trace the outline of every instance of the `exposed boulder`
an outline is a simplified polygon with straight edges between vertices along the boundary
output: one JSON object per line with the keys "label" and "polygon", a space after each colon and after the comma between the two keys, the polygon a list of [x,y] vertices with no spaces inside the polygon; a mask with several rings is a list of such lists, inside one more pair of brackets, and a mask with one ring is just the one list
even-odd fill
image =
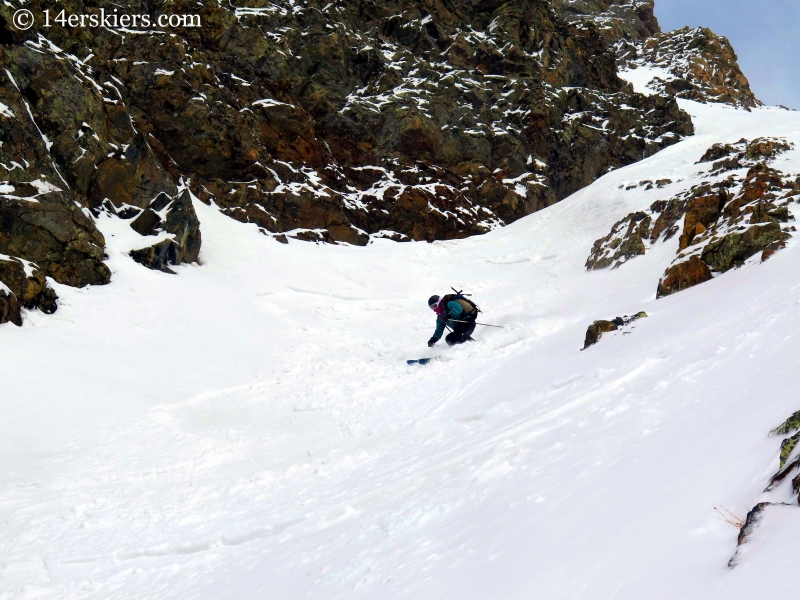
{"label": "exposed boulder", "polygon": [[[699,162],[701,163],[708,162],[717,161],[724,157],[727,157],[737,152],[737,147],[730,144],[715,143],[704,153]],[[745,142],[747,140],[741,140]]]}
{"label": "exposed boulder", "polygon": [[590,346],[595,344],[599,341],[603,334],[612,331],[617,330],[618,326],[614,322],[603,320],[597,320],[587,329],[583,351]]}
{"label": "exposed boulder", "polygon": [[632,213],[632,214],[615,224],[608,236],[600,239],[595,242],[591,253],[585,265],[588,270],[597,270],[612,266],[616,268],[623,264],[628,260],[636,256],[645,254],[644,240],[650,237],[650,231],[652,220],[652,216],[643,212]]}
{"label": "exposed boulder", "polygon": [[686,201],[681,199],[674,199],[667,201],[658,201],[649,208],[653,214],[659,214],[650,233],[650,242],[655,243],[664,234],[663,241],[667,241],[673,237],[679,230],[677,223],[681,218],[686,208]]}
{"label": "exposed boulder", "polygon": [[155,233],[156,229],[161,223],[161,219],[155,211],[148,207],[139,214],[130,224],[131,228],[142,236],[152,235]]}
{"label": "exposed boulder", "polygon": [[800,440],[800,431],[782,441],[779,459],[779,469],[783,469],[786,463]]}
{"label": "exposed boulder", "polygon": [[761,502],[748,512],[744,525],[740,528],[737,540],[737,550],[728,562],[728,568],[734,568],[738,565],[739,559],[739,547],[747,543],[750,539],[754,531],[761,523],[764,518],[767,508],[779,505],[771,502]]}
{"label": "exposed boulder", "polygon": [[131,251],[130,256],[137,262],[151,269],[174,273],[168,266],[198,261],[201,244],[200,223],[192,204],[191,196],[188,190],[184,190],[173,199],[161,194],[131,223],[131,227],[141,235],[157,235],[163,232],[169,233],[171,237],[146,248]]}
{"label": "exposed boulder", "polygon": [[57,301],[58,297],[53,289],[48,286],[44,273],[30,263],[16,258],[0,255],[0,323],[11,322],[19,326],[22,325],[21,309],[38,309],[47,314],[53,314],[57,309]]}
{"label": "exposed boulder", "polygon": [[783,153],[792,149],[795,144],[789,143],[785,140],[776,138],[758,138],[747,144],[745,152],[745,159],[752,161],[768,161]]}
{"label": "exposed boulder", "polygon": [[22,321],[19,303],[15,295],[4,285],[0,285],[0,324],[11,322],[21,327]]}
{"label": "exposed boulder", "polygon": [[173,235],[173,242],[178,248],[179,261],[173,264],[197,262],[201,246],[201,240],[200,223],[192,204],[191,196],[188,190],[184,190],[169,204],[162,210],[166,211],[166,217],[163,226],[163,230]]}
{"label": "exposed boulder", "polygon": [[[796,451],[800,437],[800,411],[796,411],[779,426],[770,432],[770,435],[785,436],[781,443],[779,454],[779,469],[769,480],[764,493],[773,495],[778,494],[781,500],[791,495],[800,503],[800,457]],[[760,526],[765,517],[773,512],[791,506],[784,502],[761,502],[755,506],[748,513],[746,518],[742,524],[738,538],[736,551],[728,564],[729,568],[734,568],[739,563],[741,546],[750,540],[755,529]],[[785,483],[792,474],[790,494],[785,488]]]}
{"label": "exposed boulder", "polygon": [[744,525],[740,530],[738,537],[738,546],[746,543],[752,534],[753,530],[757,527],[763,517],[763,514],[767,507],[775,505],[769,502],[763,502],[758,504],[748,512]]}
{"label": "exposed boulder", "polygon": [[779,426],[770,432],[773,435],[784,435],[791,434],[796,431],[800,430],[800,411],[796,411]]}
{"label": "exposed boulder", "polygon": [[629,260],[646,253],[647,247],[658,240],[665,233],[663,240],[669,240],[678,230],[676,223],[685,215],[687,199],[677,198],[669,201],[662,200],[654,202],[647,211],[639,211],[628,215],[614,225],[608,235],[595,241],[585,266],[589,270],[597,270],[610,267],[617,268]]}
{"label": "exposed boulder", "polygon": [[704,249],[702,253],[702,260],[715,271],[723,272],[742,264],[750,257],[760,252],[766,253],[763,258],[765,259],[772,255],[777,250],[783,247],[786,241],[792,237],[789,233],[783,232],[778,222],[750,227],[743,231],[730,233],[718,240],[710,242]]}
{"label": "exposed boulder", "polygon": [[[30,196],[28,200],[21,200],[0,196],[0,253],[18,257],[34,262],[48,275],[60,283],[77,287],[88,285],[101,285],[109,282],[111,273],[102,261],[104,257],[104,238],[96,228],[92,220],[69,200],[69,195],[56,190]],[[16,188],[24,187],[15,183]]]}
{"label": "exposed boulder", "polygon": [[706,195],[690,199],[687,203],[685,208],[684,229],[679,241],[679,250],[685,250],[696,236],[701,235],[716,222],[727,199],[724,188],[720,188],[717,194]]}
{"label": "exposed boulder", "polygon": [[700,159],[699,163],[713,162],[712,173],[715,174],[754,166],[760,163],[767,162],[779,155],[793,148],[793,144],[789,144],[786,140],[778,138],[758,138],[752,141],[742,139],[734,144],[715,144],[708,149]]}
{"label": "exposed boulder", "polygon": [[329,226],[327,232],[329,240],[334,243],[344,243],[363,246],[368,242],[369,238],[366,234],[352,226],[343,224],[344,225],[339,225]]}
{"label": "exposed boulder", "polygon": [[130,251],[130,256],[137,262],[150,269],[172,274],[176,272],[169,268],[169,265],[174,265],[181,264],[181,256],[179,247],[170,239],[166,239],[156,244],[140,249]]}
{"label": "exposed boulder", "polygon": [[662,278],[659,282],[657,292],[657,299],[689,288],[714,278],[708,265],[695,255],[692,255],[688,260],[677,263],[669,267]]}
{"label": "exposed boulder", "polygon": [[[785,438],[782,442],[779,457],[779,470],[771,477],[767,486],[764,492],[770,492],[781,484],[794,473],[800,470],[800,456],[794,453],[800,436],[796,433],[790,437]],[[794,415],[787,420],[782,427],[777,429],[772,432],[773,434],[781,430],[783,436],[793,432],[795,415]],[[797,474],[791,481],[792,493],[800,503],[800,474]],[[792,426],[787,428],[788,425]],[[788,461],[792,458],[791,462]]]}
{"label": "exposed boulder", "polygon": [[583,350],[599,342],[603,334],[621,329],[639,319],[649,317],[646,313],[642,311],[632,316],[617,317],[611,321],[603,320],[596,321],[588,327],[585,339]]}

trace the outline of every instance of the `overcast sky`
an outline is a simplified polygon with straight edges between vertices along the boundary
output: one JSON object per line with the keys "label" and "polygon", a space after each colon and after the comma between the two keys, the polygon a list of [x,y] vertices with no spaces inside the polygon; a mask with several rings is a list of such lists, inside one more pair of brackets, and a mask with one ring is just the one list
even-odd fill
{"label": "overcast sky", "polygon": [[693,27],[704,26],[729,39],[739,58],[739,63],[754,92],[759,99],[770,105],[782,104],[800,110],[800,0],[676,0],[656,0],[655,11],[663,31],[680,28],[686,25]]}

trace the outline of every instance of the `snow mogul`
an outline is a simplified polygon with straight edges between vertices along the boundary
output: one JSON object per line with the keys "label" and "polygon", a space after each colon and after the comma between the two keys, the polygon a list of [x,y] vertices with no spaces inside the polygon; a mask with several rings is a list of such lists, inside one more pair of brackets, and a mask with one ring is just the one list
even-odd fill
{"label": "snow mogul", "polygon": [[435,332],[428,342],[428,347],[433,347],[442,337],[445,327],[451,328],[451,333],[446,336],[445,341],[451,346],[474,340],[470,337],[476,327],[476,322],[480,308],[460,292],[441,297],[437,295],[429,297],[428,305],[437,315]]}

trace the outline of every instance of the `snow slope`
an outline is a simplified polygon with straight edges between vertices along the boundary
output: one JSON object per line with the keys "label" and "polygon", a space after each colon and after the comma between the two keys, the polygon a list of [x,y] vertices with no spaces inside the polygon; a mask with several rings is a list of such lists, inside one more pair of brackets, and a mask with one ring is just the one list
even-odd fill
{"label": "snow slope", "polygon": [[[794,562],[800,508],[787,507],[769,518],[735,570],[727,569],[739,531],[717,519],[712,506],[724,506],[742,515],[757,502],[778,461],[778,442],[766,434],[800,406],[795,393],[800,382],[800,248],[795,240],[763,265],[754,263],[666,299],[654,300],[658,279],[675,255],[677,238],[613,271],[586,272],[583,266],[592,244],[620,218],[702,180],[696,161],[711,144],[768,135],[788,138],[800,146],[800,115],[776,109],[741,110],[682,102],[695,120],[697,135],[633,166],[615,172],[547,210],[484,236],[452,242],[398,244],[381,239],[366,248],[276,242],[196,201],[203,232],[202,266],[179,266],[177,277],[146,270],[125,256],[135,237],[121,220],[101,219],[114,278],[110,286],[79,290],[57,286],[62,303],[55,316],[28,313],[23,328],[0,327],[0,599],[65,598],[493,598],[616,599],[789,597],[800,581]],[[507,327],[477,331],[479,342],[456,349],[425,347],[435,323],[424,301],[452,285],[472,291],[486,321]],[[581,353],[584,332],[593,320],[641,311],[650,314],[626,335],[607,334],[599,344]],[[625,184],[665,178],[675,181],[666,189],[624,191]],[[775,168],[800,173],[800,150],[777,158]],[[443,358],[425,367],[408,367],[404,359],[433,355]]]}

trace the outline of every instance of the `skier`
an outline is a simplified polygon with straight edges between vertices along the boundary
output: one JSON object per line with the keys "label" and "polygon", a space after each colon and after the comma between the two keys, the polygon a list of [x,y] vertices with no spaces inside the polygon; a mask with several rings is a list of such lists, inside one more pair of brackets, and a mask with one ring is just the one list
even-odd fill
{"label": "skier", "polygon": [[448,294],[441,298],[437,295],[431,296],[428,302],[429,307],[437,314],[435,333],[428,342],[428,346],[432,347],[441,339],[446,325],[450,327],[453,331],[444,338],[449,346],[463,343],[467,341],[472,341],[471,334],[475,330],[477,316],[480,311],[476,305],[461,294]]}

